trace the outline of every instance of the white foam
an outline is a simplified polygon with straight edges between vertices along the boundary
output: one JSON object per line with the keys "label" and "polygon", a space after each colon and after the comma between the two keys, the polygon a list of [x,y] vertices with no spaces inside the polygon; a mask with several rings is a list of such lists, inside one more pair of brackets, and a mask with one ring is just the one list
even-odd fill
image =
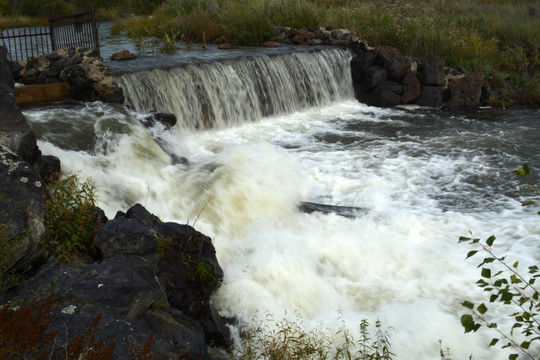
{"label": "white foam", "polygon": [[[456,199],[478,196],[465,180],[467,176],[489,171],[481,153],[471,155],[466,153],[432,154],[425,150],[426,143],[412,137],[386,138],[345,129],[339,123],[343,121],[396,122],[408,115],[401,110],[371,108],[351,101],[247,124],[234,128],[200,132],[155,133],[163,143],[161,148],[134,119],[122,120],[123,127],[106,126],[95,132],[97,148],[105,140],[106,151],[66,149],[47,141],[39,141],[43,152],[61,157],[65,171],[78,171],[97,180],[101,205],[109,216],[138,202],[165,220],[188,222],[212,237],[226,279],[212,300],[223,314],[248,321],[257,311],[268,311],[278,317],[300,311],[307,327],[324,326],[334,330],[340,327],[338,311],[342,313],[353,332],[364,317],[372,323],[381,318],[384,326],[392,326],[392,350],[398,359],[439,359],[439,340],[450,349],[455,358],[504,359],[508,354],[496,348],[490,351],[487,346],[493,334],[464,335],[459,319],[464,310],[459,303],[466,299],[480,302],[485,296],[474,284],[480,275],[475,261],[463,261],[469,247],[457,244],[458,237],[472,230],[480,239],[497,234],[496,249],[522,261],[524,266],[538,262],[537,248],[540,226],[534,214],[503,194],[493,194],[494,203],[482,210],[461,211],[459,206],[441,206],[454,191]],[[366,208],[366,215],[351,219],[332,214],[303,214],[296,208],[302,200]],[[360,142],[346,144],[321,141],[329,133],[377,140],[366,145]],[[163,148],[192,160],[189,165],[173,165]],[[41,113],[28,116],[32,122],[46,121]],[[502,312],[498,322],[504,323],[506,318]],[[115,113],[114,108],[105,108],[105,112]]]}

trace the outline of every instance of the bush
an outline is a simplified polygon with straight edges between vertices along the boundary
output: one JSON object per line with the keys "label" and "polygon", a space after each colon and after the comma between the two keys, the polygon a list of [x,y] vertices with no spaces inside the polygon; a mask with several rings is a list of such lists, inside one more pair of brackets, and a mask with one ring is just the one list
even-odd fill
{"label": "bush", "polygon": [[[502,341],[502,348],[512,348],[520,352],[509,355],[510,360],[518,359],[520,353],[529,359],[536,359],[530,349],[532,345],[540,341],[540,320],[538,316],[540,309],[540,294],[535,285],[535,281],[540,275],[540,268],[536,265],[528,266],[528,275],[524,275],[519,269],[519,260],[511,264],[506,261],[506,256],[499,257],[492,248],[496,236],[491,236],[483,242],[479,238],[469,237],[460,237],[460,242],[474,243],[477,249],[469,251],[466,258],[474,257],[479,252],[486,256],[478,266],[481,270],[481,279],[477,281],[477,285],[490,295],[488,304],[499,304],[506,308],[513,319],[513,324],[509,331],[502,329],[497,322],[491,321],[488,316],[489,309],[485,302],[477,305],[469,301],[464,301],[463,306],[469,309],[469,313],[462,315],[461,322],[466,332],[475,332],[482,326],[492,329],[497,333],[497,337],[492,339],[489,346],[493,346]],[[520,183],[523,191],[533,191],[537,197],[540,193],[533,182],[528,165],[526,164],[514,172],[519,175],[525,177],[526,181]],[[517,340],[514,336],[515,329],[521,332],[521,339]],[[522,206],[528,206],[534,204],[534,200],[527,200]]]}
{"label": "bush", "polygon": [[72,173],[49,183],[47,188],[48,196],[46,203],[45,225],[47,230],[44,245],[47,255],[55,257],[64,262],[68,262],[74,254],[86,253],[94,257],[97,255],[97,250],[93,241],[97,233],[99,226],[96,220],[97,208],[95,202],[95,184],[90,180],[81,182],[77,174]]}

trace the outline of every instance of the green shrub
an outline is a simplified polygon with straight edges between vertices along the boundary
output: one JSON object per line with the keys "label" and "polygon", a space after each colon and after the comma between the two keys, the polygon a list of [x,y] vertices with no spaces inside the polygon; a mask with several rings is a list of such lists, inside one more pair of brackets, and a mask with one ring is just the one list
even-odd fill
{"label": "green shrub", "polygon": [[[492,339],[489,346],[501,343],[502,348],[512,348],[519,352],[509,355],[509,360],[515,360],[521,355],[534,360],[536,355],[530,350],[532,344],[540,342],[540,321],[538,317],[540,310],[540,294],[534,281],[540,276],[540,268],[536,265],[528,266],[528,276],[519,269],[519,260],[512,263],[506,262],[506,256],[500,256],[495,253],[492,247],[496,236],[491,236],[483,242],[479,239],[472,237],[460,237],[459,242],[464,242],[476,245],[474,250],[468,251],[466,259],[472,257],[479,253],[485,256],[478,266],[481,270],[481,277],[476,284],[485,291],[489,297],[488,304],[497,304],[508,309],[508,314],[513,320],[513,324],[509,330],[502,329],[498,323],[489,319],[489,307],[484,303],[477,305],[467,300],[463,302],[463,306],[469,309],[469,313],[462,315],[461,322],[466,332],[475,332],[482,326],[492,329],[497,333],[497,337]],[[522,168],[515,171],[517,175],[524,176],[526,180],[520,183],[523,191],[532,191],[538,196],[540,194],[533,182],[528,165],[526,163]],[[534,200],[528,200],[521,205],[526,206],[535,204]],[[521,339],[517,340],[514,336],[514,331],[520,331]]]}
{"label": "green shrub", "polygon": [[81,182],[78,175],[72,173],[50,183],[47,188],[48,196],[46,203],[45,225],[47,230],[44,245],[47,255],[55,257],[64,262],[68,262],[74,254],[85,253],[96,257],[97,251],[93,241],[99,227],[96,222],[95,186],[91,179]]}

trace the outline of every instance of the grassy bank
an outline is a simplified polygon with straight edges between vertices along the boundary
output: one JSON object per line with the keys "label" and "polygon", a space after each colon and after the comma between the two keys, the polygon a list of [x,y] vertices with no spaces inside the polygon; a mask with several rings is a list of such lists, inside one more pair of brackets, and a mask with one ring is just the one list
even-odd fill
{"label": "grassy bank", "polygon": [[481,0],[472,2],[461,0],[451,2],[440,0],[393,1],[373,0],[364,1],[340,0],[166,0],[153,13],[152,17],[125,20],[116,24],[115,31],[124,31],[131,37],[140,41],[147,36],[162,38],[170,42],[182,39],[186,41],[201,42],[227,41],[241,45],[258,45],[274,36],[274,26],[288,26],[297,28],[327,26],[352,29],[371,45],[389,45],[397,48],[407,55],[422,58],[435,54],[445,59],[447,65],[465,72],[481,71],[487,76],[497,96],[503,103],[540,104],[540,16],[531,16],[528,11],[536,2],[529,0]]}

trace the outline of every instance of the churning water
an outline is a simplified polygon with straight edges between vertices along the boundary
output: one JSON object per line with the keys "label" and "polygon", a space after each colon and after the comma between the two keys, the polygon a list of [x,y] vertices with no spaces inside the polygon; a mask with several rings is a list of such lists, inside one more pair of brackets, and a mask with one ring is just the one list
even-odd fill
{"label": "churning water", "polygon": [[[299,55],[284,55],[193,66],[175,70],[126,75],[121,79],[133,111],[101,103],[53,105],[24,111],[37,134],[42,152],[60,157],[65,172],[76,171],[97,181],[100,204],[110,218],[138,202],[163,219],[188,223],[212,237],[226,279],[212,300],[223,315],[248,320],[258,312],[270,312],[277,318],[299,311],[307,328],[321,327],[333,332],[340,327],[339,310],[354,334],[363,318],[391,327],[392,350],[400,360],[439,359],[439,340],[451,350],[454,359],[505,359],[506,352],[486,346],[495,334],[482,330],[475,334],[464,334],[460,322],[462,300],[485,301],[485,294],[474,285],[480,275],[474,259],[465,261],[469,246],[457,243],[459,236],[472,232],[478,238],[496,235],[495,251],[520,261],[520,267],[539,263],[540,223],[534,209],[521,207],[513,171],[527,161],[534,170],[540,169],[540,111],[532,109],[504,110],[486,109],[469,113],[446,113],[431,109],[383,109],[364,106],[353,99],[349,88],[348,59],[340,49],[313,53],[297,62]],[[158,125],[146,130],[139,122],[148,110],[173,111],[180,123],[168,132]],[[299,211],[303,201],[335,206],[330,213]],[[495,320],[502,324],[510,320],[502,311],[494,309]],[[189,164],[172,164],[171,155],[188,158]],[[310,85],[299,91],[299,81]],[[271,87],[280,89],[268,96]]]}

